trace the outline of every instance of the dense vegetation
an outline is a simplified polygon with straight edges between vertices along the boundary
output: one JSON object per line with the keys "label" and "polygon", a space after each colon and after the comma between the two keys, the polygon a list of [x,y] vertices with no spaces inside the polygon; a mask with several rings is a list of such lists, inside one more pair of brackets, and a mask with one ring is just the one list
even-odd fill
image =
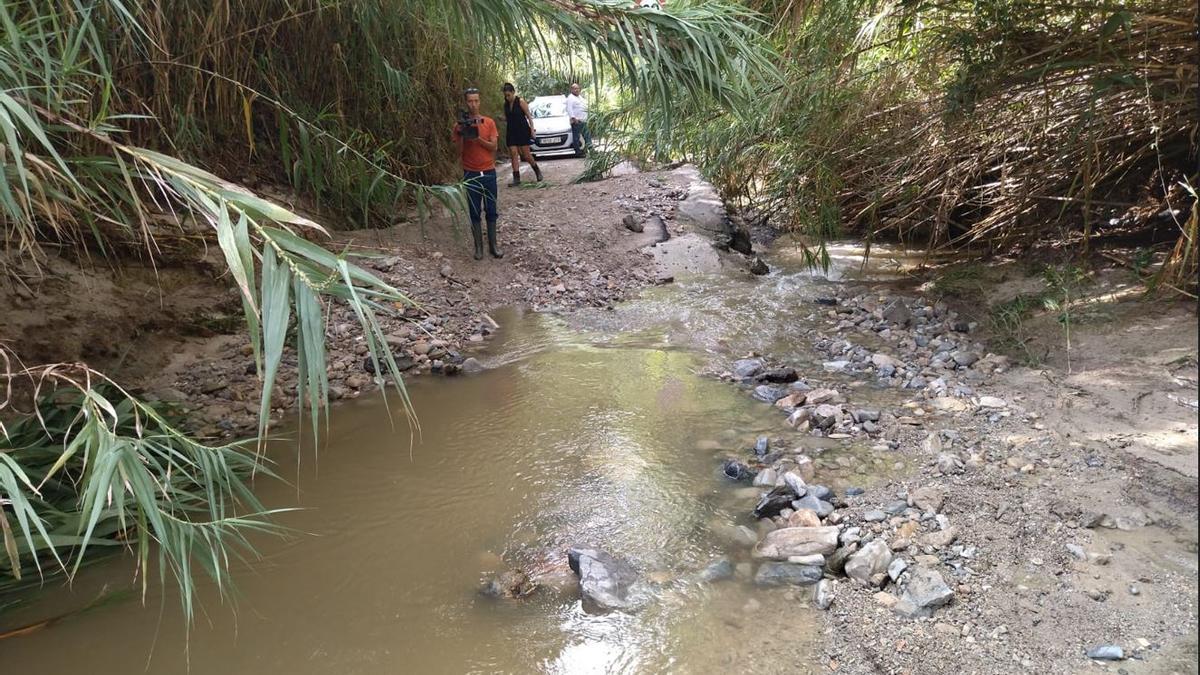
{"label": "dense vegetation", "polygon": [[[466,0],[451,3],[401,0],[128,3],[121,0],[6,0],[0,4],[0,227],[4,242],[0,273],[18,261],[41,260],[49,248],[103,255],[116,265],[134,254],[153,259],[170,253],[176,240],[210,239],[219,248],[241,300],[262,386],[260,438],[265,436],[274,386],[285,352],[294,355],[300,372],[297,399],[316,433],[326,400],[325,317],[329,302],[346,302],[358,315],[379,380],[404,389],[375,317],[408,302],[398,290],[314,242],[330,228],[388,224],[399,205],[461,204],[459,187],[444,182],[452,165],[446,132],[464,85],[499,88],[500,55],[536,58],[552,44],[577,44],[580,57],[620,79],[634,99],[663,101],[683,88],[686,97],[729,104],[740,96],[726,75],[737,65],[770,68],[744,9],[715,1],[667,15],[631,9],[629,3],[604,1]],[[145,579],[154,568],[177,581],[190,617],[195,572],[202,570],[223,584],[233,558],[248,551],[245,533],[272,527],[244,483],[248,474],[268,471],[257,447],[208,446],[86,364],[25,364],[11,346],[0,346],[0,531],[4,544],[0,589],[73,570],[98,547],[135,550]],[[312,205],[324,226],[247,189],[264,183],[286,185]]]}
{"label": "dense vegetation", "polygon": [[782,56],[785,80],[761,79],[753,105],[730,112],[710,106],[648,109],[635,105],[619,111],[609,123],[624,133],[627,149],[647,156],[685,153],[703,165],[722,191],[778,226],[811,234],[814,242],[847,233],[932,247],[966,247],[983,254],[1038,243],[1063,242],[1084,253],[1093,239],[1118,230],[1125,235],[1158,228],[1157,239],[1175,242],[1160,278],[1181,290],[1194,288],[1196,272],[1197,93],[1196,5],[1165,0],[1090,0],[1081,3],[1022,0],[854,0],[808,3],[791,0],[750,0],[772,23],[768,38]]}

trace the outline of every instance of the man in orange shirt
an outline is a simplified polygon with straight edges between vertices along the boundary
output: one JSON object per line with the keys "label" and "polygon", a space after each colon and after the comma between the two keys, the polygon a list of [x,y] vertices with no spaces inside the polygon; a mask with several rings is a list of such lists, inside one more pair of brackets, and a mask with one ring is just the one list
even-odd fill
{"label": "man in orange shirt", "polygon": [[467,88],[464,93],[468,114],[454,127],[453,138],[460,148],[470,218],[475,247],[474,256],[477,261],[483,258],[481,213],[486,213],[489,251],[494,258],[501,258],[504,254],[497,248],[497,178],[495,168],[495,153],[498,141],[498,131],[493,119],[480,114],[480,94],[477,88]]}

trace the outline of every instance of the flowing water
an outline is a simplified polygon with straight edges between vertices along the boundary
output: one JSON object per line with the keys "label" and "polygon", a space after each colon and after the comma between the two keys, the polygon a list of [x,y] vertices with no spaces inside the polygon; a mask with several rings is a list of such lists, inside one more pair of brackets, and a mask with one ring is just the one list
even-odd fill
{"label": "flowing water", "polygon": [[[760,280],[734,274],[699,277],[649,291],[612,311],[585,312],[562,318],[511,311],[498,315],[504,328],[480,360],[492,368],[477,376],[409,383],[421,429],[391,418],[381,397],[369,397],[336,406],[331,415],[328,441],[316,461],[306,452],[299,468],[286,457],[279,471],[295,485],[261,485],[263,499],[271,506],[303,508],[279,517],[295,534],[256,542],[264,558],[236,569],[237,605],[222,605],[212,587],[201,590],[204,606],[192,631],[184,631],[177,606],[152,583],[145,606],[134,600],[110,604],[23,637],[0,641],[2,672],[178,673],[513,673],[816,672],[816,624],[803,590],[757,589],[752,584],[748,548],[736,542],[736,525],[755,526],[748,512],[757,491],[725,481],[717,471],[720,458],[749,448],[758,434],[784,435],[780,412],[701,372],[753,349],[806,364],[809,340],[801,334],[827,284],[779,255],[786,268]],[[585,613],[563,552],[579,543],[601,547],[632,562],[651,591],[638,612]],[[129,588],[129,562],[118,559],[84,572],[71,591],[50,591],[28,619],[77,607],[107,588]],[[891,464],[860,449],[825,445],[826,483],[866,482]],[[542,586],[525,600],[492,599],[476,593],[483,578],[512,567],[528,571]],[[723,555],[740,565],[732,581],[701,583],[696,572]]]}

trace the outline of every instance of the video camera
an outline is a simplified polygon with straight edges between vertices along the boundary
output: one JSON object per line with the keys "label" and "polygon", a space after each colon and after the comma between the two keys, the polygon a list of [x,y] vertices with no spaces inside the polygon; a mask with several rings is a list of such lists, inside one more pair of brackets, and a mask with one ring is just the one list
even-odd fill
{"label": "video camera", "polygon": [[479,129],[474,118],[468,111],[459,109],[458,114],[458,130],[461,137],[465,140],[479,139]]}

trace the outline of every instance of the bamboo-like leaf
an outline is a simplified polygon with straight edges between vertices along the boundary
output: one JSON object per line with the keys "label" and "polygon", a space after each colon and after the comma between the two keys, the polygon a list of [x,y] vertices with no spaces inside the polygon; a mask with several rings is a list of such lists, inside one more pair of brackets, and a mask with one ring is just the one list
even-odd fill
{"label": "bamboo-like leaf", "polygon": [[287,267],[281,265],[274,248],[268,245],[264,247],[262,259],[262,280],[260,305],[262,313],[263,347],[262,351],[264,362],[259,427],[260,439],[265,438],[270,418],[270,405],[276,377],[283,353],[290,315],[290,273]]}

